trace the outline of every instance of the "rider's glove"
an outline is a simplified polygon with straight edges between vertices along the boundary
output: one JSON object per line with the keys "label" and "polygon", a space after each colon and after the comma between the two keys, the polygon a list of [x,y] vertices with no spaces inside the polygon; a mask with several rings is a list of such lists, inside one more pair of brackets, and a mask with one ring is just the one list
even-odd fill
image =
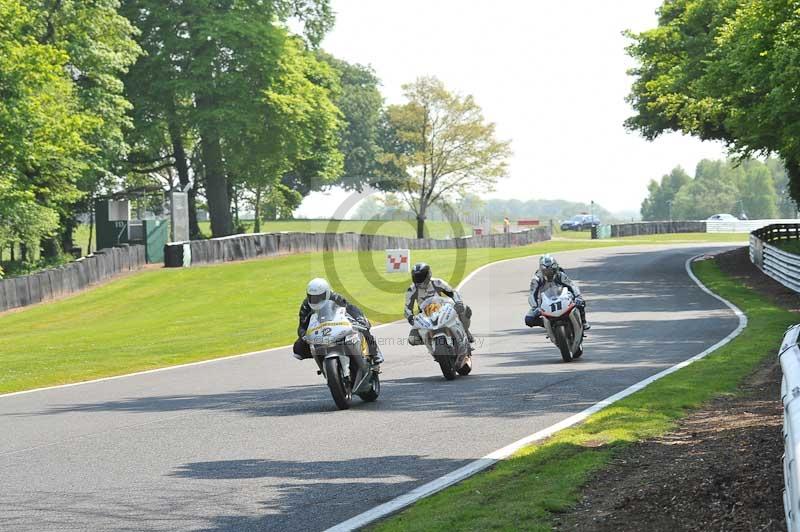
{"label": "rider's glove", "polygon": [[459,301],[454,304],[455,309],[458,314],[462,314],[465,310],[465,306],[463,302]]}
{"label": "rider's glove", "polygon": [[414,316],[412,315],[410,316],[408,316],[407,319],[408,323],[413,326],[414,324]]}
{"label": "rider's glove", "polygon": [[575,298],[575,302],[576,306],[581,307],[585,306],[585,302],[582,296],[578,296]]}

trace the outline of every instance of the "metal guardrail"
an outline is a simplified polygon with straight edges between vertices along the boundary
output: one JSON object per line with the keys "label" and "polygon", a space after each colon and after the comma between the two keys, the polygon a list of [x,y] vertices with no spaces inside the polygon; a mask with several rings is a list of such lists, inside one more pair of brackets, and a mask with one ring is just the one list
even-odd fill
{"label": "metal guardrail", "polygon": [[788,224],[799,223],[800,221],[796,219],[756,219],[752,220],[710,220],[706,222],[707,230],[708,233],[748,233],[770,225],[781,224]]}
{"label": "metal guardrail", "polygon": [[791,532],[800,532],[800,465],[797,460],[800,456],[800,391],[800,347],[798,341],[800,334],[800,323],[788,330],[784,337],[779,353],[780,362],[783,374],[781,386],[781,397],[784,411],[783,420],[784,456],[783,455],[784,487],[783,499],[787,529]]}
{"label": "metal guardrail", "polygon": [[792,254],[777,247],[775,243],[782,241],[795,241],[800,242],[800,222],[791,224],[773,224],[753,231],[750,236],[750,258],[753,263],[769,276],[796,292],[800,293],[800,255]]}

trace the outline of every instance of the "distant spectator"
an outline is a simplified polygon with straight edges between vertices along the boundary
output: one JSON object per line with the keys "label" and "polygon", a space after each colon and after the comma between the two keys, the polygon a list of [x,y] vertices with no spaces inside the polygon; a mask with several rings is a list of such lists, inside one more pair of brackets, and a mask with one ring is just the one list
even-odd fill
{"label": "distant spectator", "polygon": [[510,231],[510,221],[508,217],[506,217],[508,216],[504,217],[504,233],[509,233]]}

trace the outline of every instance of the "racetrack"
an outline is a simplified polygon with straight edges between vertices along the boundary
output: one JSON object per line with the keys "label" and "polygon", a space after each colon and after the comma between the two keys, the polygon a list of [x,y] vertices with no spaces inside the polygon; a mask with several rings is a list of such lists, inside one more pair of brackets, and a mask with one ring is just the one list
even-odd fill
{"label": "racetrack", "polygon": [[386,354],[381,398],[374,404],[357,403],[350,411],[338,412],[311,361],[297,362],[284,350],[118,379],[0,398],[0,530],[320,530],[354,516],[523,437],[551,425],[659,371],[704,350],[737,328],[738,318],[720,302],[699,289],[685,273],[685,259],[712,248],[705,246],[642,246],[561,253],[558,258],[585,293],[592,325],[582,360],[566,365],[540,329],[532,331],[522,324],[534,258],[497,263],[478,272],[462,290],[466,300],[474,309],[473,330],[480,343],[473,375],[447,383],[424,349],[404,346],[408,325],[395,324],[376,330]]}

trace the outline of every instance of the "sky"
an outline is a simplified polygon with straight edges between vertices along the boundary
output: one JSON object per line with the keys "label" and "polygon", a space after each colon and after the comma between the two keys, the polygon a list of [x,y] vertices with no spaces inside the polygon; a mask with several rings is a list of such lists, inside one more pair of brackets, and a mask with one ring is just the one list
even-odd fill
{"label": "sky", "polygon": [[[403,0],[331,0],[337,23],[321,44],[325,50],[349,62],[371,65],[383,83],[381,89],[388,103],[403,103],[402,85],[422,75],[436,75],[454,92],[473,95],[484,111],[486,119],[496,124],[498,138],[511,140],[513,152],[507,177],[499,182],[495,192],[482,197],[530,199],[563,199],[586,202],[593,201],[612,211],[638,211],[649,181],[660,177],[679,164],[692,174],[699,159],[725,157],[723,146],[673,133],[651,142],[625,130],[622,122],[633,113],[625,101],[633,78],[625,73],[634,63],[623,51],[628,41],[621,33],[626,29],[638,31],[656,26],[660,0],[561,0],[557,2],[540,0]],[[296,214],[309,217],[325,216],[347,194],[336,192],[309,196]]]}

